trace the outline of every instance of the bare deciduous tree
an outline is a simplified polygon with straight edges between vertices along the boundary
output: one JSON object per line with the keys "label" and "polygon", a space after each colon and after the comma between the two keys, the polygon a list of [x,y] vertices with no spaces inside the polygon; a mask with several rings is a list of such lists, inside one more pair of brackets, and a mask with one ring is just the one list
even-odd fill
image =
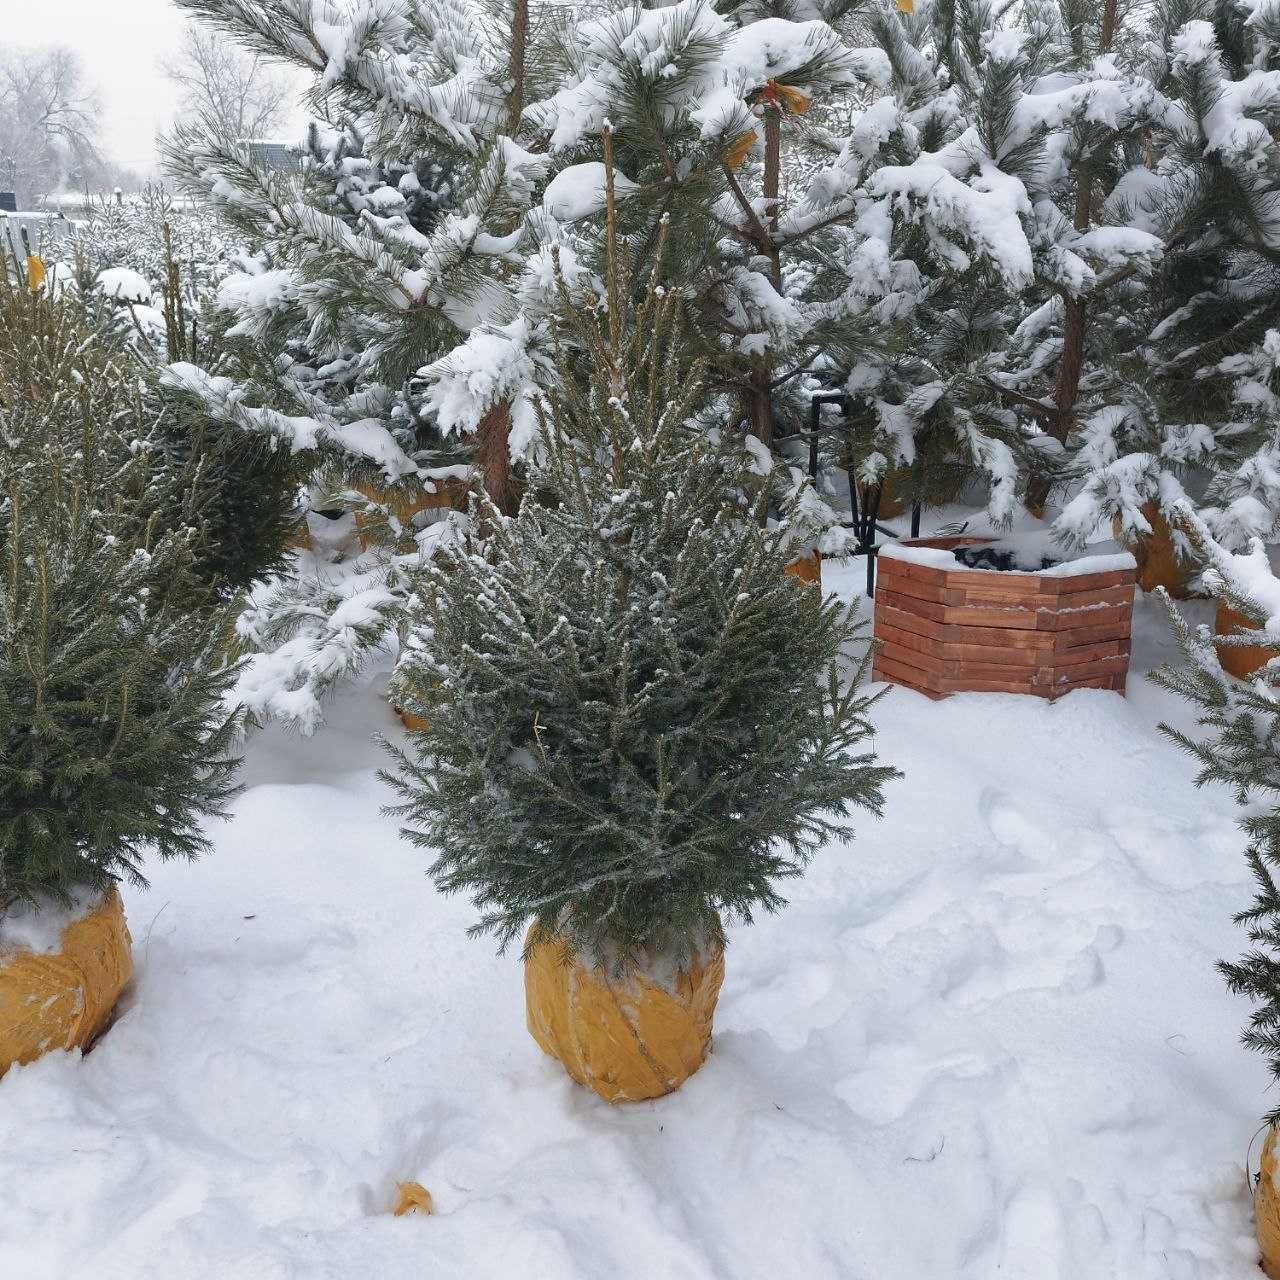
{"label": "bare deciduous tree", "polygon": [[292,88],[289,78],[261,57],[246,50],[220,34],[194,24],[188,27],[178,53],[160,64],[165,75],[182,90],[179,107],[183,115],[197,117],[220,134],[233,139],[260,139],[272,135],[287,119]]}
{"label": "bare deciduous tree", "polygon": [[72,173],[79,182],[95,181],[108,169],[98,145],[99,97],[86,81],[77,55],[63,46],[29,49],[0,46],[0,187],[17,191],[20,207],[31,204],[36,197],[56,189]]}

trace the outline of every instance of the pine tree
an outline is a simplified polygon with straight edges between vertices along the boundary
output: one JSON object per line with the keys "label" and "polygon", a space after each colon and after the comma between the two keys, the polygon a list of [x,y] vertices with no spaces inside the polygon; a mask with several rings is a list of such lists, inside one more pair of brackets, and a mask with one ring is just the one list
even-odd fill
{"label": "pine tree", "polygon": [[[788,190],[831,142],[827,129],[809,121],[831,115],[823,100],[878,80],[886,70],[880,51],[855,51],[822,16],[795,20],[793,3],[714,6],[707,0],[688,0],[666,7],[603,5],[584,20],[565,22],[558,33],[558,62],[564,71],[554,93],[526,107],[523,126],[535,149],[547,149],[552,170],[541,216],[530,223],[541,244],[526,268],[519,322],[474,330],[469,343],[424,371],[434,402],[464,427],[478,423],[497,402],[533,403],[548,365],[545,314],[548,248],[570,249],[580,270],[603,272],[601,123],[611,121],[616,152],[619,230],[639,265],[648,269],[662,225],[672,246],[664,268],[667,285],[681,288],[695,302],[687,337],[707,360],[712,397],[703,412],[709,426],[745,427],[769,448],[787,452],[784,440],[805,426],[815,372],[847,366],[875,349],[892,307],[876,264],[859,258],[851,231],[855,211],[851,205]],[[805,12],[841,15],[848,3],[808,5]],[[480,377],[481,367],[497,363],[501,376]]]}
{"label": "pine tree", "polygon": [[1055,0],[998,9],[982,0],[917,4],[910,15],[881,11],[867,21],[889,66],[885,94],[856,111],[847,144],[822,179],[826,192],[857,207],[862,254],[902,280],[896,314],[904,333],[881,360],[850,370],[846,388],[859,404],[863,452],[884,457],[886,466],[911,468],[912,497],[947,496],[967,474],[987,480],[992,518],[1007,522],[1024,496],[1038,508],[1051,488],[1074,478],[1073,430],[1086,412],[1112,394],[1115,327],[1100,315],[1124,315],[1123,290],[1150,273],[1163,248],[1158,234],[1127,222],[1112,197],[1162,104],[1136,66],[1112,5],[1094,9]]}
{"label": "pine tree", "polygon": [[[844,608],[786,577],[787,539],[766,521],[767,493],[751,501],[751,453],[709,436],[689,421],[706,393],[706,364],[690,365],[685,338],[689,298],[664,284],[662,228],[639,291],[629,259],[608,225],[603,293],[558,277],[562,308],[553,335],[558,384],[539,402],[538,501],[529,496],[509,519],[489,505],[487,544],[443,553],[423,571],[418,593],[424,608],[396,677],[397,700],[427,721],[409,751],[392,749],[406,837],[437,852],[431,871],[443,891],[469,891],[483,914],[476,931],[492,931],[505,947],[532,920],[534,941],[556,934],[593,961],[619,967],[660,952],[683,956],[700,940],[722,941],[721,913],[745,919],[783,905],[777,881],[795,875],[856,806],[879,813],[882,785],[896,774],[867,750],[869,697],[858,688],[867,652],[850,672],[839,665],[857,646],[857,625]],[[606,130],[606,207],[613,204]]]}
{"label": "pine tree", "polygon": [[[1232,552],[1215,539],[1208,525],[1184,499],[1174,509],[1175,516],[1206,565],[1203,581],[1218,599],[1251,620],[1254,625],[1231,637],[1214,639],[1207,627],[1192,628],[1166,598],[1173,627],[1186,661],[1182,667],[1168,667],[1152,674],[1153,681],[1187,699],[1199,710],[1197,735],[1162,724],[1161,729],[1200,765],[1196,783],[1219,782],[1231,788],[1245,813],[1239,822],[1248,839],[1246,858],[1257,887],[1254,903],[1235,917],[1254,947],[1239,960],[1218,965],[1231,990],[1249,998],[1255,1006],[1242,1037],[1244,1044],[1266,1056],[1273,1077],[1280,1080],[1280,829],[1280,665],[1274,657],[1247,682],[1227,676],[1217,659],[1215,644],[1259,646],[1280,656],[1280,582],[1273,574],[1263,543],[1256,538],[1246,552]],[[1265,1117],[1270,1124],[1280,1123],[1279,1103]]]}
{"label": "pine tree", "polygon": [[0,428],[7,446],[0,454],[0,913],[16,902],[66,898],[79,887],[101,888],[125,876],[141,884],[143,856],[195,858],[208,847],[203,821],[222,814],[233,793],[235,719],[221,704],[231,675],[215,654],[225,623],[193,571],[196,528],[177,523],[174,514],[200,505],[170,466],[144,400],[67,304],[16,289],[0,278]]}
{"label": "pine tree", "polygon": [[[459,461],[425,414],[411,382],[417,370],[456,345],[477,322],[515,314],[506,279],[542,162],[512,141],[519,115],[505,82],[513,54],[478,11],[460,0],[400,1],[319,12],[305,0],[182,0],[187,11],[264,57],[290,62],[314,78],[308,101],[325,125],[313,124],[296,170],[267,170],[243,143],[199,128],[180,131],[166,148],[170,169],[187,187],[210,197],[255,251],[256,259],[222,285],[219,298],[238,318],[232,333],[269,350],[276,359],[245,370],[236,403],[290,411],[256,418],[257,429],[278,433],[290,442],[328,440],[346,481],[383,485],[419,481],[431,466]],[[218,408],[226,398],[189,369],[177,375]]]}
{"label": "pine tree", "polygon": [[1272,332],[1278,318],[1275,284],[1280,242],[1280,150],[1273,137],[1280,124],[1280,74],[1265,5],[1248,22],[1236,6],[1216,2],[1194,7],[1157,5],[1132,60],[1149,86],[1153,107],[1150,126],[1110,199],[1118,216],[1154,232],[1162,242],[1158,268],[1139,288],[1131,278],[1121,288],[1126,314],[1115,308],[1101,318],[1099,339],[1113,345],[1116,376],[1080,415],[1074,455],[1085,488],[1063,513],[1062,530],[1079,538],[1100,520],[1116,516],[1133,532],[1144,532],[1143,505],[1154,501],[1167,511],[1185,496],[1205,491],[1201,508],[1216,536],[1235,549],[1276,526],[1278,495],[1270,476],[1274,444]]}
{"label": "pine tree", "polygon": [[179,130],[166,147],[171,173],[212,202],[250,247],[252,255],[218,287],[218,303],[230,317],[228,358],[214,369],[191,359],[173,361],[164,380],[220,423],[271,440],[307,479],[313,509],[357,512],[361,547],[347,542],[333,557],[316,550],[284,578],[256,589],[239,630],[256,649],[242,673],[240,693],[257,716],[286,716],[308,731],[320,723],[323,692],[379,651],[396,648],[405,568],[461,520],[446,520],[424,533],[399,514],[423,495],[466,481],[475,462],[500,506],[513,502],[507,407],[499,401],[475,424],[440,423],[417,371],[457,346],[477,324],[515,319],[519,307],[509,280],[521,261],[527,211],[544,162],[515,143],[526,79],[527,3],[480,7],[465,0],[388,0],[384,3],[321,7],[304,0],[182,0],[187,11],[262,56],[288,62],[313,77],[307,100],[316,118],[293,168],[267,169],[244,142],[201,127]]}

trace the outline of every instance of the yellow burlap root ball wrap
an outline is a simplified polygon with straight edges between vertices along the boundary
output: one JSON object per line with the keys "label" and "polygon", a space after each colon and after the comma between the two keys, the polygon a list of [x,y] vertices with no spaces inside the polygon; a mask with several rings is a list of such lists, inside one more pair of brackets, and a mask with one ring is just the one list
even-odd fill
{"label": "yellow burlap root ball wrap", "polygon": [[1262,1255],[1262,1271],[1273,1280],[1280,1280],[1280,1195],[1274,1181],[1278,1161],[1276,1149],[1278,1131],[1274,1127],[1269,1130],[1262,1149],[1260,1175],[1254,1191],[1254,1201],[1257,1239]]}
{"label": "yellow burlap root ball wrap", "polygon": [[723,951],[697,957],[666,986],[638,973],[617,981],[569,956],[561,943],[542,943],[531,950],[525,964],[527,1028],[542,1049],[562,1063],[571,1078],[611,1103],[656,1098],[676,1089],[701,1066],[709,1051],[713,1016],[724,973]]}
{"label": "yellow burlap root ball wrap", "polygon": [[131,941],[118,891],[112,889],[97,908],[66,925],[63,931],[58,952],[38,953],[16,947],[0,952],[0,1076],[12,1065],[28,1063],[48,1051],[86,1046],[104,1027],[124,986],[132,975]]}
{"label": "yellow burlap root ball wrap", "polygon": [[785,569],[786,574],[805,584],[821,584],[821,554],[815,549],[804,556],[798,558],[787,565]]}

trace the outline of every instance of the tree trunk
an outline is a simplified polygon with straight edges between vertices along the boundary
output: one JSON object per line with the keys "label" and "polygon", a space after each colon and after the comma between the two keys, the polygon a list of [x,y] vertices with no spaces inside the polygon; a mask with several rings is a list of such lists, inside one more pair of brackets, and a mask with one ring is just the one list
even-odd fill
{"label": "tree trunk", "polygon": [[772,364],[757,360],[750,375],[748,388],[743,392],[740,401],[742,418],[746,421],[749,432],[772,450],[775,436],[775,427],[771,393],[771,376]]}
{"label": "tree trunk", "polygon": [[494,405],[483,417],[477,427],[474,462],[485,490],[493,504],[505,515],[514,514],[517,502],[511,471],[509,446],[510,404],[504,400]]}
{"label": "tree trunk", "polygon": [[[1074,423],[1075,407],[1083,371],[1085,340],[1088,323],[1087,307],[1084,299],[1064,295],[1063,347],[1055,383],[1054,400],[1058,410],[1049,429],[1052,436],[1064,444]],[[1091,224],[1094,174],[1092,163],[1087,159],[1080,164],[1074,221],[1076,231],[1086,232]],[[1100,24],[1100,53],[1109,53],[1114,36],[1117,12],[1117,0],[1104,0]],[[1045,478],[1034,478],[1027,489],[1026,507],[1038,517],[1043,514],[1051,486]]]}
{"label": "tree trunk", "polygon": [[[489,409],[477,427],[474,460],[484,488],[493,504],[505,515],[514,514],[517,503],[511,472],[509,441],[510,423],[510,404],[506,401],[500,401]],[[506,102],[506,129],[513,138],[518,129],[523,104],[529,9],[527,0],[514,0],[510,34],[511,44],[508,73],[509,87]]]}
{"label": "tree trunk", "polygon": [[513,0],[513,11],[511,23],[511,50],[509,62],[509,88],[507,100],[507,132],[513,139],[518,130],[523,106],[525,71],[525,62],[529,15],[528,0]]}

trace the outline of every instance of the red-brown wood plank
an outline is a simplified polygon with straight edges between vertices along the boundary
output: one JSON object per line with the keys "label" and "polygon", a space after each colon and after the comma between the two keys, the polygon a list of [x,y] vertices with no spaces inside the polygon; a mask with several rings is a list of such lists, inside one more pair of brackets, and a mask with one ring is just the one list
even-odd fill
{"label": "red-brown wood plank", "polygon": [[1061,630],[1051,633],[1054,651],[1063,651],[1105,640],[1120,639],[1129,639],[1131,632],[1131,613],[1122,618],[1118,618],[1110,623],[1100,625]]}
{"label": "red-brown wood plank", "polygon": [[1038,616],[1040,629],[1059,633],[1120,623],[1131,624],[1132,605],[1105,605],[1101,604],[1077,611],[1066,611],[1055,613],[1048,611],[1041,611]]}
{"label": "red-brown wood plank", "polygon": [[896,661],[894,657],[881,651],[874,660],[873,673],[878,673],[879,678],[891,681],[900,681],[923,690],[932,689],[930,674],[919,668]]}
{"label": "red-brown wood plank", "polygon": [[1056,633],[1025,629],[980,627],[938,622],[910,610],[895,608],[878,596],[874,616],[899,629],[943,643],[971,644],[1032,649],[1051,649],[1055,646]]}
{"label": "red-brown wood plank", "polygon": [[1129,654],[1119,654],[1076,665],[1065,669],[1058,668],[1052,669],[1052,678],[1047,681],[1038,679],[1037,683],[1061,684],[1067,680],[1075,681],[1095,676],[1108,676],[1116,674],[1118,669],[1127,669],[1129,661]]}
{"label": "red-brown wood plank", "polygon": [[891,575],[885,583],[886,590],[901,596],[939,604],[949,604],[952,593],[957,599],[961,596],[958,590],[953,593],[941,582],[934,583],[905,575],[895,576]]}
{"label": "red-brown wood plank", "polygon": [[[877,618],[874,633],[888,647],[899,647],[959,662],[970,662],[1029,667],[1042,665],[1047,650],[1010,645],[975,645],[946,642],[900,629]],[[1004,634],[1017,635],[1016,631]]]}
{"label": "red-brown wood plank", "polygon": [[1040,629],[1039,621],[1043,611],[1025,608],[990,605],[985,606],[968,605],[964,606],[946,606],[942,621],[963,626],[976,626],[1000,629],[1008,628],[1033,630]]}
{"label": "red-brown wood plank", "polygon": [[946,622],[946,606],[941,604],[907,596],[897,592],[886,590],[882,592],[877,588],[877,602],[882,598],[890,607],[897,608],[940,623]]}
{"label": "red-brown wood plank", "polygon": [[1059,597],[1055,604],[1055,612],[1066,613],[1098,605],[1132,605],[1134,594],[1134,587],[1129,584],[1104,588],[1081,591],[1065,597]]}
{"label": "red-brown wood plank", "polygon": [[1126,639],[1117,639],[1083,646],[1073,649],[1054,652],[1050,664],[1056,670],[1070,670],[1083,664],[1122,656],[1127,659],[1130,654],[1130,641]]}
{"label": "red-brown wood plank", "polygon": [[900,673],[896,673],[873,668],[872,678],[910,689],[932,700],[940,700],[948,695],[929,688],[925,685]]}
{"label": "red-brown wood plank", "polygon": [[1028,608],[1053,607],[1054,597],[1041,594],[1036,588],[1036,580],[1032,580],[1029,588],[1006,580],[1011,575],[991,574],[991,581],[963,587],[962,603],[980,605],[994,604],[999,605],[1020,605]]}
{"label": "red-brown wood plank", "polygon": [[1077,575],[1056,576],[1045,579],[1059,584],[1057,595],[1061,598],[1087,591],[1117,587],[1132,586],[1136,584],[1136,569],[1101,571],[1096,573]]}
{"label": "red-brown wood plank", "polygon": [[1013,679],[976,679],[965,678],[961,679],[944,677],[938,679],[933,686],[943,693],[974,692],[990,692],[1028,694],[1037,692],[1037,687],[1030,682]]}
{"label": "red-brown wood plank", "polygon": [[950,571],[946,569],[893,558],[892,556],[877,558],[877,573],[891,579],[915,580],[929,585],[942,586],[944,578],[950,576]]}

